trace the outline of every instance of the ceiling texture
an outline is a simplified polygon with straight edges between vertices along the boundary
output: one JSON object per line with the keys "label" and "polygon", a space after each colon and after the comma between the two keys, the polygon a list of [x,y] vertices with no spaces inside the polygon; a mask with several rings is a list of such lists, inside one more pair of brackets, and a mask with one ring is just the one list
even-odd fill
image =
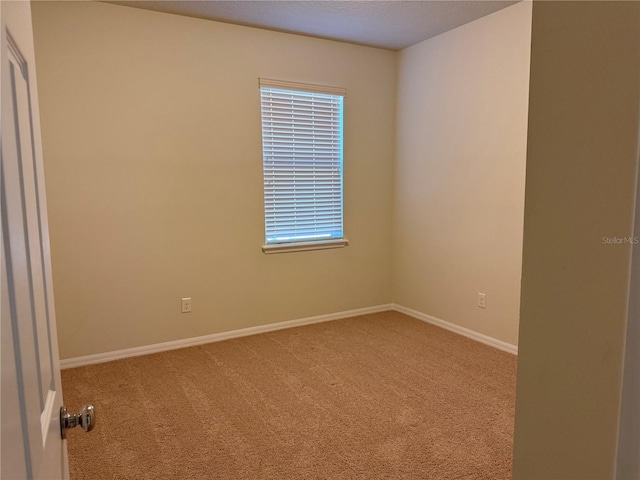
{"label": "ceiling texture", "polygon": [[516,3],[518,1],[494,0],[310,0],[202,0],[198,1],[132,0],[106,2],[132,7],[211,20],[310,36],[392,50],[400,50]]}

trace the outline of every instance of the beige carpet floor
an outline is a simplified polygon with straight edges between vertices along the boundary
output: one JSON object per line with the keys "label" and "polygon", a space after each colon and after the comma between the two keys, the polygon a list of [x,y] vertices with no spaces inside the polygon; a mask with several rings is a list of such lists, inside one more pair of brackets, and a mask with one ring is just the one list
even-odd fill
{"label": "beige carpet floor", "polygon": [[383,312],[178,350],[62,371],[66,406],[75,411],[83,402],[93,402],[97,412],[96,428],[86,435],[77,428],[68,435],[71,480],[150,479],[510,479],[515,396],[516,357],[395,312]]}

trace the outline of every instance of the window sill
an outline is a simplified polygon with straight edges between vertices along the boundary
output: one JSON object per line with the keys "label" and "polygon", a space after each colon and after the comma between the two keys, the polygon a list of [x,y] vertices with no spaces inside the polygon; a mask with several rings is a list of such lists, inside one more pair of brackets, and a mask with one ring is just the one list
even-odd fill
{"label": "window sill", "polygon": [[263,245],[262,249],[263,253],[268,254],[284,253],[305,251],[329,249],[345,247],[349,245],[348,239],[339,239],[337,240],[323,241],[303,242],[283,244],[275,244]]}

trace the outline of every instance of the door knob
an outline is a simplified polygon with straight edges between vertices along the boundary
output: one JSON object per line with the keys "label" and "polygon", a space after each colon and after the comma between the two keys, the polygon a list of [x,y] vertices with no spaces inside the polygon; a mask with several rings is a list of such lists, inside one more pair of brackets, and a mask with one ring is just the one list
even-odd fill
{"label": "door knob", "polygon": [[61,435],[62,439],[66,439],[66,431],[79,425],[80,425],[85,432],[91,431],[95,425],[95,410],[93,405],[86,405],[80,408],[79,414],[71,414],[67,412],[66,406],[62,406],[60,409],[60,421]]}

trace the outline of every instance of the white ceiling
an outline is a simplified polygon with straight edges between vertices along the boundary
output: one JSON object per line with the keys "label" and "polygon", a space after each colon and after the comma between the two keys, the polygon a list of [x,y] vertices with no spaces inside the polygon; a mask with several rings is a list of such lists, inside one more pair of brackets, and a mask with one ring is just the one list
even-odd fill
{"label": "white ceiling", "polygon": [[295,0],[202,0],[198,1],[131,0],[107,2],[145,9],[299,34],[394,50],[399,50],[489,14],[513,4],[518,1],[494,0]]}

